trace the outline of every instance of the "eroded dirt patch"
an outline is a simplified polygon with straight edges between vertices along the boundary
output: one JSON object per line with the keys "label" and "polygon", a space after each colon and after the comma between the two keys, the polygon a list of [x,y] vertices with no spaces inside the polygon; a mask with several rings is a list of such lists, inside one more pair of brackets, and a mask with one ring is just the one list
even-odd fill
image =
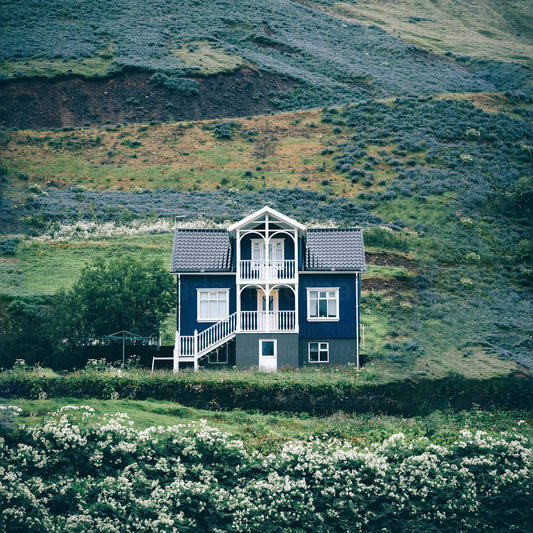
{"label": "eroded dirt patch", "polygon": [[371,252],[365,251],[367,264],[395,267],[403,267],[410,271],[415,271],[417,267],[416,263],[413,259],[397,254],[385,252]]}
{"label": "eroded dirt patch", "polygon": [[22,79],[5,82],[0,85],[0,126],[21,129],[55,128],[69,126],[93,126],[126,122],[141,123],[161,121],[196,120],[262,114],[275,108],[270,102],[269,93],[287,90],[294,86],[294,82],[272,73],[261,72],[247,68],[231,74],[223,74],[206,78],[198,78],[199,94],[194,96],[184,96],[170,91],[166,88],[148,83],[152,73],[146,72],[125,72],[111,78],[101,79],[85,79],[77,77],[54,79]]}

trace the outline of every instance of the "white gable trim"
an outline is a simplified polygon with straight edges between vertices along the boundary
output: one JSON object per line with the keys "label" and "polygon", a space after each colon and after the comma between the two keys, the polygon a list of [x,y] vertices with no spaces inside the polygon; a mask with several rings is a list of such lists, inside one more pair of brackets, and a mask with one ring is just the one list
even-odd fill
{"label": "white gable trim", "polygon": [[250,223],[260,219],[263,215],[268,214],[293,227],[298,229],[299,233],[303,233],[306,231],[306,227],[276,210],[271,208],[268,206],[264,206],[264,207],[241,220],[228,227],[227,230],[231,235],[239,229]]}

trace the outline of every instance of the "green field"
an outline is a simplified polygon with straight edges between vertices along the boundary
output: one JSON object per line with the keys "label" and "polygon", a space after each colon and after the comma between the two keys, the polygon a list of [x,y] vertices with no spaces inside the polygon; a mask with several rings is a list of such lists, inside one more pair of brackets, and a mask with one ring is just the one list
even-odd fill
{"label": "green field", "polygon": [[[527,435],[531,427],[530,415],[520,411],[484,411],[479,409],[455,413],[451,411],[435,411],[430,415],[411,418],[394,416],[338,413],[324,417],[314,417],[306,414],[296,415],[288,413],[263,414],[254,410],[210,411],[185,406],[171,402],[126,400],[104,400],[69,398],[56,398],[44,400],[30,400],[26,399],[0,400],[0,405],[14,404],[23,409],[18,421],[33,427],[41,424],[63,406],[88,406],[94,409],[96,418],[93,422],[101,421],[103,415],[119,412],[127,414],[137,427],[144,429],[154,426],[170,426],[204,420],[211,426],[226,432],[243,441],[249,450],[258,450],[264,453],[279,451],[282,444],[291,440],[306,440],[317,437],[338,438],[360,446],[367,446],[384,440],[401,431],[410,439],[426,437],[436,444],[446,445],[458,438],[460,430],[467,428],[471,430],[484,430],[490,427],[492,431],[516,431],[519,427]],[[518,424],[522,420],[528,420],[528,424]]]}

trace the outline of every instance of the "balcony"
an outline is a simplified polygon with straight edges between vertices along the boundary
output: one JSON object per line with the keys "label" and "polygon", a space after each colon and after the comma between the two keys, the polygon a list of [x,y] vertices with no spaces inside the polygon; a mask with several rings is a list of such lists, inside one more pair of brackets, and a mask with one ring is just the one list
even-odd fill
{"label": "balcony", "polygon": [[239,332],[267,332],[271,333],[280,332],[297,332],[296,315],[296,311],[241,311],[240,322],[238,329]]}
{"label": "balcony", "polygon": [[238,271],[239,275],[238,281],[254,281],[258,283],[277,282],[281,281],[292,282],[296,281],[296,264],[295,260],[276,260],[268,261],[246,260],[241,260]]}

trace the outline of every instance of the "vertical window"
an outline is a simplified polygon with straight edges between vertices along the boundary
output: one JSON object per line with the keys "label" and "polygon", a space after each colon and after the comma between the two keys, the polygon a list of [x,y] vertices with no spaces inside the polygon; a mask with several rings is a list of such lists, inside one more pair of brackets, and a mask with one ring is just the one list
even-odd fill
{"label": "vertical window", "polygon": [[218,348],[208,356],[208,364],[228,364],[228,343],[226,345]]}
{"label": "vertical window", "polygon": [[308,304],[308,320],[339,320],[339,288],[307,288]]}
{"label": "vertical window", "polygon": [[214,322],[225,319],[229,316],[229,289],[198,289],[198,301],[197,318],[198,322]]}
{"label": "vertical window", "polygon": [[261,340],[260,343],[261,356],[264,357],[272,357],[276,356],[276,340]]}
{"label": "vertical window", "polygon": [[318,363],[329,362],[329,342],[310,342],[308,345],[308,351],[309,357],[308,359],[310,363]]}

